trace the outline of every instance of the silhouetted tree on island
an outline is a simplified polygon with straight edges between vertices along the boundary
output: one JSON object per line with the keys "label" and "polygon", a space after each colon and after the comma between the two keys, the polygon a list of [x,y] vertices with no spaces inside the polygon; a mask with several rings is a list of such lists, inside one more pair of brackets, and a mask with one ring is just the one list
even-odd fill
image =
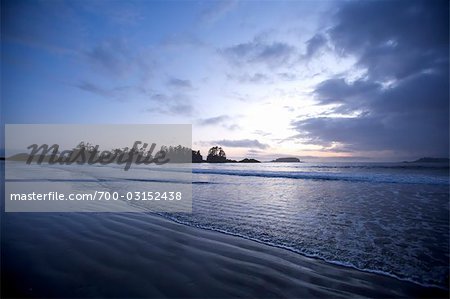
{"label": "silhouetted tree on island", "polygon": [[192,163],[199,163],[203,162],[203,158],[199,150],[197,151],[192,150]]}
{"label": "silhouetted tree on island", "polygon": [[221,147],[216,146],[211,148],[210,147],[207,158],[207,162],[212,163],[223,163],[227,162],[226,155],[224,151]]}

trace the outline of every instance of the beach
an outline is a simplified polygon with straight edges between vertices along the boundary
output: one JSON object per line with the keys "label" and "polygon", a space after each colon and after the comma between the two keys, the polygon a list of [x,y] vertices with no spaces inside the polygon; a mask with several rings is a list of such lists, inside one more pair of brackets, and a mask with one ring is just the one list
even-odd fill
{"label": "beach", "polygon": [[[166,174],[157,184],[165,183],[186,185],[186,181],[171,182],[171,171],[192,173],[192,212],[148,212],[149,202],[133,201],[110,202],[115,212],[99,212],[102,201],[79,202],[76,207],[85,207],[88,212],[2,212],[2,297],[71,298],[301,298],[359,297],[388,298],[400,297],[448,298],[448,177],[445,168],[400,168],[396,165],[370,165],[284,164],[268,163],[263,165],[198,165],[192,168],[165,169]],[[115,166],[92,167],[28,166],[12,163],[6,170],[6,183],[25,188],[60,189],[89,191],[100,190],[118,191],[141,190],[155,186],[154,177],[162,172],[141,166],[128,173]]]}
{"label": "beach", "polygon": [[256,298],[324,298],[372,297],[382,298],[405,297],[448,298],[448,291],[436,288],[427,288],[411,283],[384,276],[333,265],[319,260],[302,256],[291,251],[212,231],[181,225],[157,216],[145,213],[125,213],[121,214],[105,213],[8,213],[2,220],[2,298],[28,297],[43,298],[55,297],[62,298],[135,298]]}
{"label": "beach", "polygon": [[372,1],[340,0],[332,1],[140,0],[2,0],[0,4],[2,29],[0,165],[1,280],[0,298],[205,298],[450,298],[450,243],[449,0]]}

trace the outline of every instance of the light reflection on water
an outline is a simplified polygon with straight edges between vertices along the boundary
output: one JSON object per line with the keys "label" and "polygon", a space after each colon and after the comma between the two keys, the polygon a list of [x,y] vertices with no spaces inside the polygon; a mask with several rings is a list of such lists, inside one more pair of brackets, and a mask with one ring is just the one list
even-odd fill
{"label": "light reflection on water", "polygon": [[[160,213],[165,217],[189,225],[230,233],[276,246],[285,247],[305,255],[318,257],[328,261],[365,270],[385,273],[424,284],[446,286],[448,281],[449,237],[449,197],[448,168],[398,164],[265,164],[199,164],[193,166],[193,213]],[[66,177],[68,184],[77,184],[79,190],[83,190],[83,183],[72,179],[82,176],[97,179],[108,179],[98,181],[99,186],[115,191],[118,187],[117,179],[125,179],[119,184],[122,191],[145,190],[149,183],[144,179],[153,178],[151,169],[143,167],[127,173],[118,167],[73,167],[69,176],[66,170],[56,170],[33,169],[43,178]],[[33,173],[27,167],[28,176]],[[144,180],[128,180],[132,177]]]}
{"label": "light reflection on water", "polygon": [[[318,165],[268,165],[260,164],[255,166],[229,165],[201,165],[194,168],[193,180],[211,184],[194,184],[193,214],[166,214],[165,216],[187,224],[231,233],[289,249],[311,256],[316,256],[326,260],[367,270],[385,273],[424,284],[434,284],[445,286],[448,280],[449,204],[448,168],[400,168],[376,167],[364,165],[341,168]],[[312,169],[358,177],[363,173],[367,177],[384,176],[397,183],[385,183],[365,181],[314,179],[293,179],[278,175],[280,171],[292,173],[296,171],[311,172]],[[264,177],[256,176],[224,175],[232,168],[234,172],[247,171],[268,172]],[[276,172],[272,178],[269,172]]]}

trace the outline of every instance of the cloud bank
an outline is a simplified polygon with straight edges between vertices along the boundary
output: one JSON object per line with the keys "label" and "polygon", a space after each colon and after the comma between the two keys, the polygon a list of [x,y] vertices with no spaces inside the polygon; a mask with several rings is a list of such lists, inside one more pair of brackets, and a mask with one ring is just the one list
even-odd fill
{"label": "cloud bank", "polygon": [[[327,147],[335,143],[335,151],[391,151],[394,155],[415,156],[431,155],[447,157],[449,153],[449,31],[448,21],[449,7],[446,1],[361,1],[343,3],[335,16],[335,24],[327,33],[329,41],[340,55],[357,57],[357,68],[364,70],[365,75],[353,81],[344,76],[337,76],[321,82],[315,88],[313,95],[319,105],[332,105],[332,113],[339,116],[319,116],[294,120],[292,124],[299,135],[310,143]],[[307,52],[311,55],[323,41],[313,39]]]}

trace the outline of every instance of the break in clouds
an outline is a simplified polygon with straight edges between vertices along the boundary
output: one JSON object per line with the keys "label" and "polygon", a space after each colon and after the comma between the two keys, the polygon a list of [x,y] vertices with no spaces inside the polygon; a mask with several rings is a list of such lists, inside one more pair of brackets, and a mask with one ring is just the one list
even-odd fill
{"label": "break in clouds", "polygon": [[[335,25],[324,33],[327,38],[339,55],[357,57],[357,67],[364,71],[364,77],[351,81],[340,75],[324,81],[316,85],[313,95],[319,105],[332,105],[331,113],[338,116],[321,116],[295,120],[291,123],[298,132],[298,137],[307,140],[311,143],[328,147],[338,144],[331,150],[340,151],[388,151],[413,155],[425,155],[448,156],[449,148],[449,48],[448,3],[444,1],[361,1],[342,3],[335,16]],[[309,43],[308,55],[312,55],[312,51],[316,51],[326,44],[320,34]]]}

